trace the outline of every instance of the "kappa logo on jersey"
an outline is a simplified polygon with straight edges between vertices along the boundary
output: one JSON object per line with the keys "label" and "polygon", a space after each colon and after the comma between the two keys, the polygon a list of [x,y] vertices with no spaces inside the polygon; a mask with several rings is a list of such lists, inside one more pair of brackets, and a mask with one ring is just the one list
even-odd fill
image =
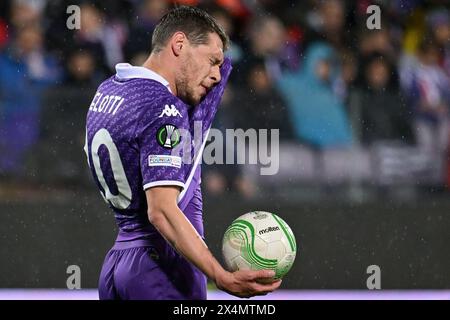
{"label": "kappa logo on jersey", "polygon": [[170,116],[174,117],[177,116],[182,117],[181,113],[176,109],[175,105],[172,104],[170,107],[166,104],[164,108],[164,109],[159,116],[159,118],[163,117],[164,116]]}

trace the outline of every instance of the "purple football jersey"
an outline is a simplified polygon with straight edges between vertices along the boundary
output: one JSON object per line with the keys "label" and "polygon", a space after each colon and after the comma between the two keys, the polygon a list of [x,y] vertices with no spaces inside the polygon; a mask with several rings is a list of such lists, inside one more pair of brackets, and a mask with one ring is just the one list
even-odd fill
{"label": "purple football jersey", "polygon": [[[172,185],[182,187],[178,202],[181,211],[186,208],[200,184],[200,159],[207,135],[217,109],[217,104],[201,104],[195,107],[189,106],[172,94],[167,81],[157,74],[143,67],[135,67],[128,64],[117,64],[116,69],[117,73],[102,83],[98,89],[87,114],[86,141],[85,150],[93,177],[103,197],[113,210],[120,231],[117,241],[125,241],[152,237],[158,234],[157,230],[148,222],[145,190],[153,186]],[[202,218],[189,216],[185,211],[186,216],[202,237],[203,235]],[[201,141],[193,143],[195,126],[201,129]],[[225,85],[218,85],[212,90],[221,95]],[[181,132],[189,132],[192,140],[185,137]],[[184,161],[187,155],[190,161]]]}

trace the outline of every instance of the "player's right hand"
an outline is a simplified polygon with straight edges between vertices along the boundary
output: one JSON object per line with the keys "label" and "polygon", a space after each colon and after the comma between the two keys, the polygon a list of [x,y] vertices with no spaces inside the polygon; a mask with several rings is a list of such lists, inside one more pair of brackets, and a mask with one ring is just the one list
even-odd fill
{"label": "player's right hand", "polygon": [[239,297],[246,298],[258,295],[265,295],[277,289],[281,284],[281,279],[279,280],[270,281],[275,276],[275,272],[272,270],[240,270],[232,273],[226,272],[215,281],[218,288],[228,293]]}

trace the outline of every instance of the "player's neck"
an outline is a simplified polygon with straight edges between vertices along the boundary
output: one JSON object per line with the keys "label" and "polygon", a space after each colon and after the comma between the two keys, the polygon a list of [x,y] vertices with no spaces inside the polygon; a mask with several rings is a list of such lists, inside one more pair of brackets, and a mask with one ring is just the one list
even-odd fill
{"label": "player's neck", "polygon": [[142,66],[149,69],[154,72],[158,74],[169,82],[170,90],[176,97],[177,93],[174,79],[174,75],[173,72],[169,69],[167,69],[167,63],[162,63],[161,59],[162,60],[160,55],[155,55],[153,54],[149,56],[149,57]]}

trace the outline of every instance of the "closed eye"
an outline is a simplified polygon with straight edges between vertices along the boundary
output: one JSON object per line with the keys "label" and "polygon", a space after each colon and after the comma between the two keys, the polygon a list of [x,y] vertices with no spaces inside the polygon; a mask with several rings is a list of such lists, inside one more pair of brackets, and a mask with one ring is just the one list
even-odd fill
{"label": "closed eye", "polygon": [[219,68],[223,63],[224,62],[220,59],[212,58],[211,60],[210,58],[210,62],[212,66],[219,65]]}

